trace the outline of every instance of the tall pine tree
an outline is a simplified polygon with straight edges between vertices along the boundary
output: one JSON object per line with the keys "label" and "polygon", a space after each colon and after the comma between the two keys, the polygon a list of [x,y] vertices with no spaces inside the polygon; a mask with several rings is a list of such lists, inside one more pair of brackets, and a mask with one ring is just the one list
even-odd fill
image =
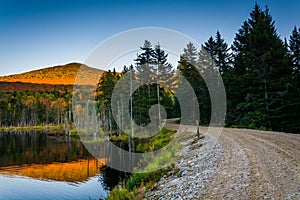
{"label": "tall pine tree", "polygon": [[197,56],[197,50],[193,43],[189,42],[186,47],[185,49],[184,47],[184,52],[182,56],[192,65],[196,66]]}
{"label": "tall pine tree", "polygon": [[286,93],[286,88],[291,70],[287,55],[286,49],[282,41],[279,37],[276,31],[273,20],[267,7],[263,12],[257,3],[250,14],[250,18],[245,22],[236,35],[232,48],[234,52],[234,74],[236,99],[234,107],[230,114],[236,118],[239,125],[251,128],[256,128],[280,130],[285,113],[284,113]]}
{"label": "tall pine tree", "polygon": [[297,27],[295,26],[290,37],[289,44],[289,50],[292,59],[293,65],[293,70],[294,78],[297,79],[298,82],[300,78],[300,27],[297,31]]}
{"label": "tall pine tree", "polygon": [[169,81],[174,73],[174,71],[172,65],[169,63],[167,61],[168,54],[166,54],[164,50],[162,50],[159,44],[155,46],[153,57],[154,57],[154,63],[153,67],[155,67],[152,69],[155,74],[156,84],[157,97],[158,111],[158,124],[162,123],[161,122],[160,100],[160,93],[163,92],[163,87],[161,87],[161,83],[164,82]]}
{"label": "tall pine tree", "polygon": [[208,40],[208,41],[204,43],[204,49],[210,54],[214,61],[215,66],[219,71],[222,74],[228,71],[230,66],[230,58],[231,54],[229,53],[229,49],[228,45],[222,37],[219,31],[217,31],[215,38],[215,39],[211,36]]}
{"label": "tall pine tree", "polygon": [[300,83],[300,27],[298,30],[296,26],[295,26],[290,37],[289,44],[288,43],[289,53],[293,68],[292,74],[290,80],[290,84],[288,88],[288,97],[289,97],[288,101],[286,101],[287,106],[286,107],[286,119],[283,124],[284,127],[286,131],[292,132],[299,133],[300,129],[300,87],[299,89]]}

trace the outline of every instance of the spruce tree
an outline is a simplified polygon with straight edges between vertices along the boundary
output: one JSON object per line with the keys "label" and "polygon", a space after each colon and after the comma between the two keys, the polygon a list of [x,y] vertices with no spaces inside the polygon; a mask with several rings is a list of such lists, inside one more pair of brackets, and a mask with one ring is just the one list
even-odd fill
{"label": "spruce tree", "polygon": [[293,70],[294,78],[298,80],[299,82],[300,76],[300,27],[297,31],[297,27],[295,26],[290,37],[289,44],[289,50],[292,59],[293,65]]}
{"label": "spruce tree", "polygon": [[[149,111],[150,107],[155,104],[161,105],[163,98],[169,95],[166,95],[163,86],[162,88],[160,83],[169,81],[172,76],[174,71],[171,64],[169,64],[167,60],[168,54],[163,50],[161,48],[159,44],[153,48],[150,41],[145,40],[143,47],[141,47],[142,52],[137,56],[136,63],[136,73],[137,81],[141,81],[142,78],[146,84],[140,87],[134,92],[133,97],[133,108],[135,121],[140,125],[146,125],[150,122]],[[160,110],[158,110],[157,122],[161,120],[160,114]]]}
{"label": "spruce tree", "polygon": [[[230,48],[229,49],[228,45],[222,37],[219,31],[218,30],[214,39],[212,36],[204,43],[204,48],[210,55],[213,59],[214,61],[215,69],[217,69],[222,76],[222,79],[225,86],[227,99],[227,104],[228,110],[234,110],[232,106],[232,102],[236,97],[236,93],[235,95],[234,89],[236,86],[232,71],[233,70],[231,57],[232,57],[231,53],[229,52]],[[227,116],[227,121],[228,125],[231,125],[234,120],[234,116],[233,118],[229,113]]]}
{"label": "spruce tree", "polygon": [[203,47],[204,47],[207,52],[212,56],[210,57],[215,57],[216,53],[216,46],[217,46],[215,41],[213,37],[211,35],[208,40],[205,42]]}
{"label": "spruce tree", "polygon": [[229,70],[230,64],[230,57],[229,48],[227,44],[223,38],[222,39],[221,35],[219,31],[217,31],[215,41],[215,46],[216,44],[215,50],[215,54],[214,61],[217,68],[221,74],[225,73]]}
{"label": "spruce tree", "polygon": [[245,126],[251,128],[258,128],[279,130],[282,120],[284,112],[284,101],[286,97],[286,87],[291,70],[284,45],[282,41],[277,34],[274,22],[267,7],[263,12],[257,3],[250,14],[250,18],[245,22],[236,35],[233,45],[234,56],[235,60],[234,65],[233,75],[235,82],[235,92],[237,101],[233,101],[235,108],[230,114],[236,118],[241,126]]}
{"label": "spruce tree", "polygon": [[296,133],[300,133],[300,87],[299,89],[300,83],[300,27],[297,31],[297,27],[295,26],[290,37],[288,46],[293,70],[290,79],[290,84],[288,88],[288,99],[286,102],[286,108],[285,106],[286,113],[285,120],[284,120],[282,125],[285,129],[286,131]]}
{"label": "spruce tree", "polygon": [[141,125],[142,124],[146,124],[150,122],[150,119],[148,115],[148,111],[151,105],[152,105],[151,88],[151,83],[150,85],[152,73],[153,57],[154,51],[151,42],[147,40],[145,40],[143,46],[139,48],[143,51],[139,54],[138,54],[136,59],[135,60],[136,64],[135,69],[135,76],[139,82],[144,82],[145,84],[137,89],[134,93],[133,96],[133,106],[134,116],[133,116],[137,124]]}
{"label": "spruce tree", "polygon": [[191,64],[195,66],[196,65],[197,57],[197,49],[194,45],[193,43],[189,42],[186,47],[185,49],[184,47],[184,52],[182,56],[185,57],[186,60]]}
{"label": "spruce tree", "polygon": [[98,106],[98,112],[100,112],[100,115],[102,119],[102,124],[104,124],[105,128],[105,130],[110,130],[110,133],[113,128],[116,128],[116,123],[112,116],[111,103],[112,95],[114,88],[120,77],[119,76],[116,72],[114,68],[113,71],[109,70],[104,72],[103,73],[100,78],[96,91],[97,92],[96,99]]}
{"label": "spruce tree", "polygon": [[147,40],[145,40],[143,47],[140,47],[140,48],[143,52],[138,55],[136,61],[136,69],[137,77],[140,79],[146,80],[147,81],[148,89],[148,94],[150,97],[150,88],[151,72],[151,67],[152,69],[154,51],[152,47],[151,42]]}
{"label": "spruce tree", "polygon": [[[178,68],[179,73],[188,81],[195,93],[196,94],[200,94],[200,88],[199,88],[201,80],[201,76],[194,65],[191,64],[186,58],[186,56],[182,55],[181,55],[179,63]],[[184,124],[194,124],[196,119],[196,113],[194,113],[195,109],[195,99],[187,99],[191,101],[191,102],[186,105],[186,109],[184,110],[181,109],[181,116],[186,116],[192,113],[192,116],[187,119],[181,119],[181,123]],[[186,84],[182,79],[181,81],[181,77],[178,77],[178,81],[177,81],[180,86],[176,91],[177,94],[174,95],[178,96],[187,97],[189,96],[188,92],[189,93],[186,89],[187,86],[184,84]],[[177,106],[177,111],[180,110]],[[179,106],[179,103],[175,105]],[[187,113],[182,113],[185,112]]]}
{"label": "spruce tree", "polygon": [[219,71],[222,74],[230,69],[227,68],[229,68],[230,58],[231,54],[229,53],[229,49],[228,45],[222,37],[219,31],[217,31],[215,38],[215,39],[211,36],[208,40],[208,41],[204,43],[204,49],[210,54],[214,61],[215,66]]}
{"label": "spruce tree", "polygon": [[[164,82],[169,81],[172,76],[174,71],[171,64],[167,62],[168,53],[167,55],[164,50],[162,50],[159,44],[155,46],[153,57],[154,59],[154,64],[152,69],[155,75],[154,77],[156,77],[156,83],[157,99],[157,103],[159,107],[160,105],[160,93],[164,91],[159,91],[164,89],[163,88],[163,86],[160,90],[161,82]],[[161,121],[161,115],[160,108],[158,108],[158,125]]]}
{"label": "spruce tree", "polygon": [[[179,63],[178,69],[180,74],[187,80],[192,87],[196,95],[197,99],[190,99],[191,102],[188,109],[192,116],[187,121],[181,123],[195,124],[196,120],[200,121],[203,124],[209,124],[210,114],[211,113],[205,112],[210,109],[207,105],[205,100],[209,97],[207,88],[204,81],[203,77],[204,70],[202,64],[199,65],[199,53],[194,45],[191,42],[187,44],[186,48],[184,48],[184,52],[181,56]],[[177,90],[183,96],[189,96],[189,95],[184,87]],[[200,110],[200,113],[196,111]],[[182,112],[181,115],[185,115]],[[199,113],[200,115],[200,120],[199,117]]]}

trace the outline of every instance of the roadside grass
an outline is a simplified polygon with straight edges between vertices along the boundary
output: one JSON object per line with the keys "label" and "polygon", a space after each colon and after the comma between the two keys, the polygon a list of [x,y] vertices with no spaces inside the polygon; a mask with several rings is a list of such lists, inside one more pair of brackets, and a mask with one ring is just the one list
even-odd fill
{"label": "roadside grass", "polygon": [[174,168],[175,156],[176,149],[178,148],[178,141],[174,140],[174,135],[176,131],[163,128],[162,131],[155,136],[146,140],[144,138],[145,146],[141,142],[137,147],[137,152],[144,152],[155,151],[161,149],[155,154],[147,154],[143,157],[143,161],[141,161],[142,169],[133,174],[119,186],[114,188],[109,195],[108,200],[118,199],[119,200],[125,200],[130,199],[139,200],[144,198],[144,195],[147,190],[152,190],[157,182],[165,175]]}

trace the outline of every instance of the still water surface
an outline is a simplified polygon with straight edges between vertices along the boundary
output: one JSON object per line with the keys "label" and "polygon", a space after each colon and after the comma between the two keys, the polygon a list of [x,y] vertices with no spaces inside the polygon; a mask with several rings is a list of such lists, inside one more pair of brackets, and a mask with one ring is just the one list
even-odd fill
{"label": "still water surface", "polygon": [[92,157],[78,138],[67,137],[63,135],[59,136],[52,136],[46,132],[28,131],[26,132],[0,132],[0,200],[17,199],[78,199],[82,200],[87,199],[105,199],[110,188],[117,184],[119,180],[113,171],[102,170],[103,162]]}

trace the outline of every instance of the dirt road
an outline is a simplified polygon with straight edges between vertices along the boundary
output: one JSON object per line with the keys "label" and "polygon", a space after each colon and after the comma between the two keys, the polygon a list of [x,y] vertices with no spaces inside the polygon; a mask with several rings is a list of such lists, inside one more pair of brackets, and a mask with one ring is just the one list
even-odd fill
{"label": "dirt road", "polygon": [[[205,139],[201,148],[191,151],[191,142],[195,136],[194,134],[184,141],[185,148],[180,153],[182,156],[181,161],[174,166],[181,171],[185,170],[180,177],[176,176],[172,176],[166,177],[159,181],[155,190],[148,193],[148,199],[296,199],[300,200],[300,135],[284,133],[239,129],[224,128],[221,135],[210,133],[211,134],[204,133]],[[189,127],[185,128],[190,132],[195,132],[195,127]],[[170,124],[168,128],[176,128],[174,124]],[[206,128],[201,126],[201,131],[205,132]]]}
{"label": "dirt road", "polygon": [[300,135],[250,130],[244,129],[233,129],[225,128],[220,136],[219,141],[223,149],[222,153],[218,162],[218,166],[207,187],[202,197],[206,199],[300,199]]}

